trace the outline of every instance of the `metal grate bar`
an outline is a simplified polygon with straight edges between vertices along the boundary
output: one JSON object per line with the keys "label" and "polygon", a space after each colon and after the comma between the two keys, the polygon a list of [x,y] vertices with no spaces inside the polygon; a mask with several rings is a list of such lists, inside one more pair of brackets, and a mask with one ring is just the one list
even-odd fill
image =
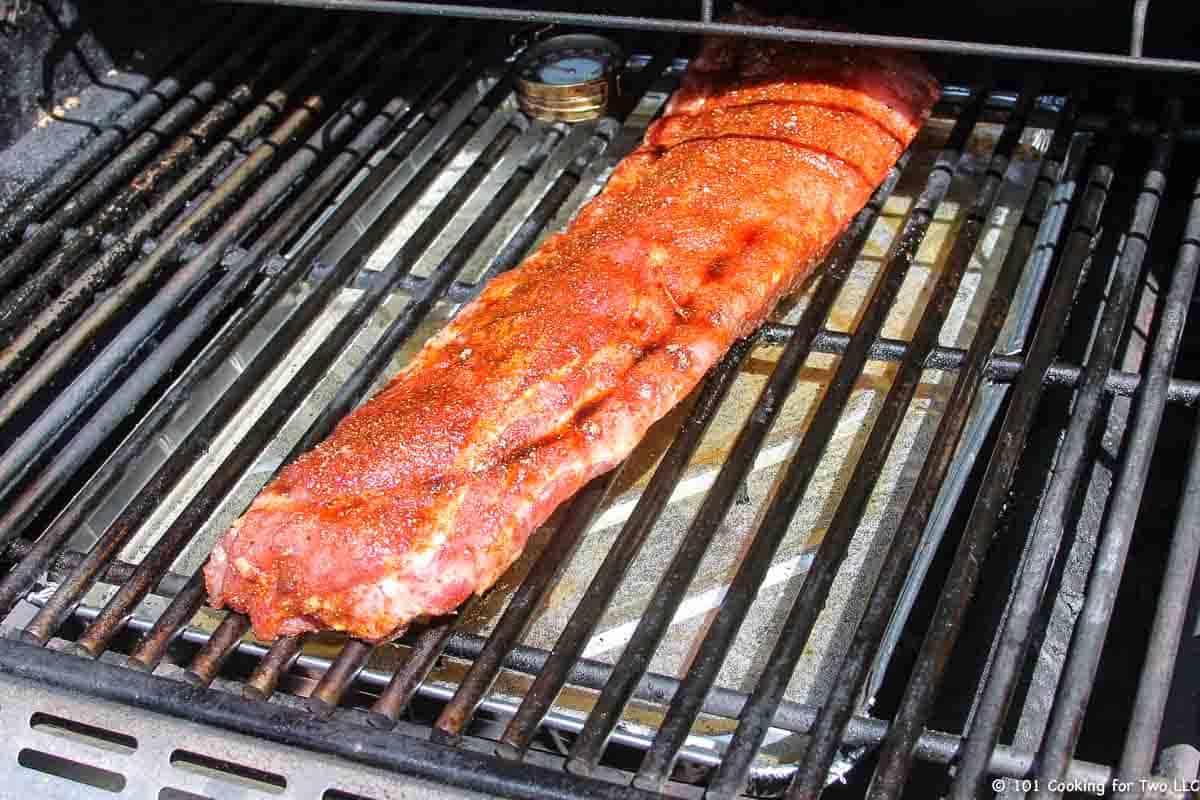
{"label": "metal grate bar", "polygon": [[[285,292],[297,282],[320,251],[363,202],[371,196],[390,172],[384,163],[359,185],[296,257],[290,260],[285,268],[271,275],[234,321],[218,335],[110,457],[11,572],[0,583],[0,613],[6,613],[53,557],[55,552],[97,503],[120,479],[127,468],[141,457],[163,426],[203,380],[215,370]],[[412,123],[404,137],[390,151],[386,160],[392,163],[407,155],[433,124],[430,113],[438,117],[438,107],[445,111],[445,103],[438,98],[453,82],[429,94],[420,88],[414,94],[427,96],[416,105],[433,104],[416,114],[406,91],[387,103],[383,109],[261,237],[247,258],[246,271],[256,270],[292,231],[364,163],[374,148],[391,132]]]}
{"label": "metal grate bar", "polygon": [[431,732],[431,740],[443,744],[457,744],[461,739],[463,729],[498,676],[504,657],[520,640],[545,596],[569,561],[621,471],[622,465],[595,479],[579,492],[568,508],[564,521],[558,528],[511,600],[480,655],[475,660],[451,701],[440,713]]}
{"label": "metal grate bar", "polygon": [[747,37],[779,41],[859,47],[873,47],[945,54],[1061,63],[1087,67],[1116,67],[1146,72],[1200,73],[1200,62],[1181,59],[1139,57],[1093,52],[913,37],[865,34],[819,29],[786,28],[781,26],[739,24],[611,14],[537,10],[513,7],[480,6],[410,0],[224,0],[229,2],[409,15],[432,15],[524,23],[543,23],[695,35],[703,34]]}
{"label": "metal grate bar", "polygon": [[192,660],[189,666],[182,676],[184,680],[196,686],[209,686],[225,662],[234,651],[244,635],[250,630],[249,620],[242,614],[227,614],[209,639]]}
{"label": "metal grate bar", "polygon": [[[191,198],[199,193],[258,136],[262,129],[279,115],[291,96],[322,62],[334,54],[329,46],[310,56],[317,64],[303,63],[295,73],[247,113],[182,179],[174,182],[145,215],[87,267],[55,298],[55,302],[40,312],[0,354],[0,385],[8,389],[0,401],[0,424],[9,422],[38,391],[53,383],[74,356],[164,267],[178,259],[185,245],[207,232],[227,212],[227,199],[239,190],[245,176],[229,176],[209,197],[177,223],[134,272],[127,274],[116,291],[89,309],[89,304],[139,255],[152,234],[165,231]],[[282,49],[279,62],[272,58],[258,73],[255,82],[289,62],[287,57],[312,34],[310,30]],[[257,92],[235,91],[242,102],[251,101]],[[228,111],[223,103],[211,112],[223,115]],[[44,433],[30,443],[34,446],[45,442]],[[269,148],[259,159],[274,152]],[[231,109],[241,113],[242,106]]]}
{"label": "metal grate bar", "polygon": [[343,647],[329,669],[324,672],[308,700],[308,708],[318,718],[327,719],[332,715],[338,704],[368,660],[372,649],[371,645],[357,640],[349,640]]}
{"label": "metal grate bar", "polygon": [[[589,716],[588,722],[572,747],[567,769],[585,775],[596,766],[624,708],[693,578],[705,551],[728,511],[808,354],[808,343],[835,298],[842,279],[865,242],[870,226],[864,223],[858,237],[844,246],[835,267],[825,272],[809,318],[800,324],[800,336],[786,349],[731,452],[656,589],[612,676]],[[957,121],[946,146],[929,175],[925,187],[907,217],[860,326],[862,342],[856,342],[864,364],[867,348],[882,326],[932,218],[933,211],[949,187],[954,166],[973,128],[986,91],[978,91],[976,102]],[[837,420],[828,409],[841,409],[862,367],[854,351],[843,358],[837,373],[828,386],[802,446],[816,451],[796,454],[759,530],[787,529],[786,521],[791,515],[794,487],[807,484],[810,474],[793,474],[793,470],[815,470],[816,460]],[[746,588],[743,570],[764,566],[749,555],[725,598],[722,611],[709,631],[720,630],[723,620],[737,620],[739,602],[748,605],[755,592]],[[716,671],[725,655],[703,646],[692,670]],[[705,694],[709,686],[693,683],[693,698],[678,692],[671,708],[693,704]],[[677,734],[676,752],[691,725],[690,719]],[[717,659],[716,665],[704,666],[704,658]],[[770,561],[770,551],[761,556]]]}
{"label": "metal grate bar", "polygon": [[[276,397],[200,490],[195,498],[146,555],[132,579],[117,592],[100,615],[78,639],[77,648],[94,656],[102,652],[123,624],[124,618],[174,560],[220,503],[223,497],[324,375],[328,367],[389,295],[392,287],[386,281],[361,296],[300,370]],[[407,271],[525,128],[524,117],[513,116],[494,138],[402,248],[385,271],[394,276]],[[502,81],[493,92],[496,105],[507,95],[507,85]],[[321,431],[315,423],[304,438],[327,435],[333,424]],[[367,375],[364,364],[350,381]]]}
{"label": "metal grate bar", "polygon": [[[1024,355],[1016,354],[991,354],[985,368],[985,378],[993,383],[1006,384],[1014,382],[1024,367]],[[1051,387],[1078,388],[1083,383],[1084,367],[1056,359],[1047,369],[1043,379],[1044,384]],[[965,366],[968,351],[962,348],[937,345],[930,350],[925,363],[925,369],[956,370]],[[1105,379],[1104,392],[1120,396],[1133,396],[1142,384],[1142,375],[1114,368]],[[1193,406],[1200,404],[1200,381],[1173,377],[1168,382],[1167,397],[1169,402]],[[811,351],[841,356],[849,345],[851,336],[844,332],[823,328],[813,338]],[[898,362],[905,359],[909,342],[880,336],[870,347],[868,359],[881,361]],[[758,335],[762,343],[785,344],[795,332],[795,325],[783,322],[769,321],[761,326]],[[468,302],[481,290],[486,278],[472,283],[455,282],[447,298],[456,303]],[[409,276],[401,284],[406,291],[418,291],[427,279],[420,276]]]}
{"label": "metal grate bar", "polygon": [[146,88],[134,104],[108,125],[79,152],[60,167],[46,180],[32,183],[10,201],[7,212],[0,221],[0,250],[18,240],[30,225],[34,224],[66,194],[108,160],[116,156],[123,145],[153,123],[184,91],[188,83],[215,67],[234,47],[242,45],[241,31],[252,26],[262,19],[256,16],[246,17],[235,14],[212,14],[207,24],[197,25],[197,33],[183,49],[192,51],[169,75]]}
{"label": "metal grate bar", "polygon": [[868,792],[870,800],[895,797],[907,779],[916,738],[928,714],[977,581],[984,554],[990,542],[1037,407],[1041,399],[1042,373],[1052,360],[1062,338],[1076,285],[1090,256],[1097,227],[1110,190],[1123,141],[1124,127],[1119,121],[1098,163],[1093,167],[1061,256],[1042,316],[1032,342],[1026,368],[1018,380],[998,440],[1001,444],[993,453],[959,545],[940,600],[882,752]]}
{"label": "metal grate bar", "polygon": [[502,757],[519,760],[523,758],[533,737],[568,678],[571,668],[578,660],[589,638],[615,594],[619,585],[668,501],[751,349],[750,340],[736,344],[708,376],[686,421],[662,459],[649,483],[585,592],[502,737],[497,751]]}
{"label": "metal grate bar", "polygon": [[[763,519],[716,619],[709,628],[681,692],[677,694],[634,783],[644,789],[661,789],[728,652],[805,491],[869,354],[870,343],[878,337],[922,238],[915,233],[900,238],[905,243],[890,259],[901,259],[906,268],[889,270],[863,316],[776,494]],[[967,220],[924,313],[901,372],[896,377],[844,497],[865,501],[882,465],[872,460],[885,458],[920,377],[924,355],[935,342],[998,190],[1007,160],[1016,145],[1035,92],[1026,92],[1001,136],[986,183],[976,200],[979,206]],[[805,577],[803,586],[766,669],[780,679],[762,678],[778,689],[778,695],[756,692],[739,721],[746,754],[756,751],[780,700],[857,525],[835,516]],[[927,227],[945,192],[972,126],[964,127],[962,140],[949,142],[935,169],[946,170],[945,186],[919,199],[914,213],[921,212],[920,222]],[[978,104],[963,115],[973,121],[979,113]],[[730,750],[739,743],[736,733]],[[784,638],[795,643],[786,648]]]}
{"label": "metal grate bar", "polygon": [[[399,218],[412,206],[448,160],[460,151],[489,110],[500,103],[506,91],[498,86],[477,102],[472,95],[464,95],[463,101],[473,107],[478,102],[476,119],[463,122],[451,130],[442,130],[431,143],[436,145],[436,152],[423,154],[424,164],[338,263],[329,276],[315,287],[211,409],[101,537],[79,568],[67,579],[25,631],[35,641],[44,642],[63,621],[70,608],[87,589],[96,574],[153,511],[164,494],[187,471],[244,401],[301,335],[341,284],[363,265]],[[409,130],[401,147],[415,148],[422,132],[434,130],[420,123]],[[305,250],[307,264],[317,257],[318,245]],[[356,207],[344,204],[347,219]],[[302,380],[312,381],[315,367]]]}
{"label": "metal grate bar", "polygon": [[[161,660],[175,633],[190,621],[205,599],[205,589],[202,574],[198,572],[192,575],[165,610],[137,643],[127,663],[131,668],[152,671]],[[131,581],[138,578],[138,572],[135,568]]]}
{"label": "metal grate bar", "polygon": [[[984,367],[984,377],[992,383],[1005,384],[1014,383],[1025,367],[1025,358],[1022,354],[1000,355],[992,354]],[[1055,359],[1043,374],[1043,384],[1049,387],[1078,388],[1084,381],[1084,367]],[[925,361],[925,369],[954,370],[964,368],[968,358],[968,351],[960,348],[938,346],[931,349]],[[1141,374],[1113,369],[1106,375],[1103,391],[1120,396],[1132,396],[1138,392],[1143,382]],[[1200,404],[1200,381],[1173,377],[1169,380],[1166,394],[1168,401],[1193,406]],[[874,360],[891,361],[902,361],[906,356],[909,344],[905,341],[880,337],[871,347],[869,357]],[[813,352],[842,355],[849,343],[849,335],[836,331],[822,330],[814,339]],[[768,323],[763,326],[762,335],[766,341],[778,343],[786,341],[794,327],[783,323]]]}
{"label": "metal grate bar", "polygon": [[[477,659],[450,704],[443,711],[431,735],[438,740],[453,742],[496,677],[502,656],[519,640],[544,596],[573,553],[618,473],[617,469],[592,481],[569,506],[562,523],[512,599],[484,650]],[[527,158],[434,271],[424,292],[417,295],[377,341],[369,358],[378,362],[370,371],[377,374],[385,368],[391,354],[414,333],[419,320],[424,318],[487,234],[497,218],[515,201],[558,143],[562,132],[557,126],[548,130],[541,143]],[[322,413],[319,423],[293,449],[294,454],[311,447],[330,432],[338,420],[352,409],[353,403],[336,401]],[[630,94],[638,98],[671,63],[673,43],[638,75]],[[369,385],[356,386],[353,378],[339,390],[338,398],[362,396]],[[516,257],[507,266],[515,266]]]}
{"label": "metal grate bar", "polygon": [[[1104,313],[1089,357],[1083,387],[1076,393],[1070,422],[1053,471],[1023,563],[974,719],[971,723],[961,766],[956,776],[951,795],[956,800],[967,800],[981,792],[989,753],[997,743],[1027,649],[1036,613],[1039,609],[1066,524],[1066,517],[1093,445],[1094,435],[1102,415],[1103,383],[1113,364],[1127,323],[1148,240],[1152,229],[1174,146],[1174,135],[1164,132],[1155,145],[1152,157],[1107,297]],[[1147,439],[1132,439],[1134,449],[1144,446],[1149,457],[1157,430]],[[1151,386],[1144,387],[1141,397],[1155,394]],[[1165,408],[1164,391],[1157,396]]]}
{"label": "metal grate bar", "polygon": [[[1048,727],[1039,752],[1039,775],[1049,781],[1059,781],[1075,749],[1084,714],[1088,706],[1101,653],[1120,582],[1165,406],[1165,385],[1175,364],[1170,352],[1153,351],[1146,385],[1135,401],[1133,425],[1119,469],[1107,515],[1104,522],[1082,610],[1072,636],[1065,670],[1061,678]],[[1149,239],[1165,188],[1174,138],[1170,129],[1157,141],[1137,200],[1109,297],[1124,299],[1122,292],[1132,294],[1149,244]],[[1062,791],[1048,782],[1034,797],[1058,797]],[[1176,100],[1169,101],[1167,114],[1173,126],[1181,111]],[[1115,307],[1119,300],[1109,299]],[[1102,326],[1101,335],[1109,333]]]}
{"label": "metal grate bar", "polygon": [[242,690],[243,695],[249,699],[267,699],[274,692],[280,678],[295,662],[300,655],[302,640],[300,636],[284,636],[277,639],[259,661]]}
{"label": "metal grate bar", "polygon": [[[844,738],[858,697],[900,593],[921,536],[950,465],[980,387],[985,379],[985,366],[1004,325],[1022,273],[1034,249],[1043,218],[1050,204],[1072,140],[1075,100],[1066,107],[1025,208],[1020,225],[1007,252],[963,368],[946,403],[946,408],[882,567],[851,646],[838,667],[839,681],[834,685],[821,710],[797,780],[798,787],[812,786],[817,775],[823,781],[840,743]],[[734,792],[740,784],[733,780],[735,770],[722,768],[712,786],[720,786],[721,796]]]}
{"label": "metal grate bar", "polygon": [[[454,619],[444,618],[432,622],[420,635],[408,656],[392,676],[383,692],[372,706],[367,720],[373,727],[389,730],[394,727],[400,715],[416,695],[425,679],[443,652],[454,630]],[[474,595],[460,609],[459,616],[465,617],[471,614],[477,602]]]}
{"label": "metal grate bar", "polygon": [[[1029,86],[1009,120],[992,154],[983,183],[954,243],[942,273],[915,332],[909,354],[893,381],[859,460],[828,529],[773,653],[769,668],[788,674],[794,670],[850,543],[859,526],[878,474],[882,469],[919,384],[928,352],[935,344],[949,313],[962,279],[992,211],[1012,155],[1024,129],[1035,86]],[[800,774],[788,794],[792,797],[816,797],[825,786],[825,773],[809,770]],[[780,683],[778,696],[763,696],[763,702],[776,706],[787,681]]]}
{"label": "metal grate bar", "polygon": [[1143,56],[1143,50],[1147,11],[1148,13],[1149,0],[1135,0],[1133,7],[1130,44],[1130,56]]}
{"label": "metal grate bar", "polygon": [[[47,385],[85,345],[91,342],[100,329],[132,304],[179,252],[184,239],[219,223],[241,193],[272,163],[282,146],[305,131],[315,119],[324,101],[316,94],[280,122],[268,137],[203,201],[183,221],[137,269],[125,276],[118,288],[98,303],[49,350],[5,397],[2,413],[6,421],[32,394]],[[60,393],[49,406],[0,457],[0,493],[9,494],[39,456],[59,438],[142,347],[169,314],[211,270],[224,254],[220,239],[231,239],[240,231],[232,222],[208,243],[200,255],[186,262],[141,308],[137,314],[72,383]],[[302,85],[320,65],[347,42],[354,30],[346,28],[330,39],[287,83],[274,103],[269,97],[244,119],[239,129],[209,153],[233,155],[236,142],[280,114],[283,99]],[[327,89],[347,80],[355,70],[349,69],[337,73]],[[254,221],[254,214],[234,215],[244,228]],[[61,309],[61,298],[43,313],[56,316]],[[26,331],[44,331],[52,327],[35,322]],[[377,49],[383,41],[372,42]]]}
{"label": "metal grate bar", "polygon": [[[38,271],[0,300],[0,333],[7,333],[34,309],[79,260],[96,247],[106,235],[152,197],[154,193],[191,163],[204,143],[218,134],[239,112],[252,95],[253,85],[267,75],[263,70],[252,81],[240,83],[216,104],[218,92],[246,67],[252,57],[262,57],[266,65],[272,62],[258,51],[282,32],[280,22],[264,26],[247,40],[246,47],[230,57],[206,80],[198,84],[84,184],[7,257],[0,261],[0,288],[7,288],[38,265]],[[41,258],[59,242],[65,229],[78,223],[121,183],[125,184],[81,229],[61,243],[50,258]],[[135,178],[128,180],[163,144],[172,140],[198,113],[211,104],[211,110]],[[280,56],[289,58],[304,41],[294,40],[280,49]]]}
{"label": "metal grate bar", "polygon": [[[1126,737],[1117,777],[1132,783],[1151,772],[1177,655],[1200,550],[1200,540],[1195,530],[1200,511],[1200,436],[1198,431],[1194,444],[1170,552],[1131,720]],[[1200,268],[1200,184],[1199,180],[1194,189],[1183,239],[1170,288],[1163,307],[1148,375],[1153,376],[1154,382],[1148,384],[1144,395],[1149,398],[1161,392],[1163,378],[1173,371]],[[1135,800],[1127,794],[1123,800]]]}
{"label": "metal grate bar", "polygon": [[[1025,367],[1025,356],[1017,355],[991,355],[984,369],[985,378],[994,384],[1014,383]],[[1079,388],[1084,382],[1084,368],[1076,364],[1056,360],[1046,369],[1042,382],[1046,387]],[[1104,379],[1103,391],[1120,396],[1132,396],[1140,390],[1144,380],[1140,374],[1112,368]],[[967,359],[967,351],[957,348],[939,346],[930,351],[925,363],[925,369],[962,369]],[[1166,394],[1168,401],[1193,406],[1200,404],[1200,381],[1173,377],[1168,383]],[[882,338],[872,345],[870,357],[877,360],[900,361],[905,357],[908,342]],[[839,332],[822,331],[814,342],[814,351],[839,355],[844,352],[850,337]],[[763,332],[771,340],[787,335],[776,333],[777,327],[788,331],[790,327],[774,323]]]}
{"label": "metal grate bar", "polygon": [[[265,254],[263,248],[273,243],[264,240],[252,253],[235,264],[218,283],[124,381],[100,409],[92,413],[84,426],[15,500],[0,519],[0,530],[12,532],[29,523],[103,443],[128,415],[216,320],[253,277]],[[285,194],[309,171],[324,152],[346,138],[371,105],[366,96],[349,102],[310,137],[306,144],[268,177],[257,191],[243,204],[181,272],[205,272],[216,268],[229,244],[255,224],[265,210]],[[383,88],[384,82],[378,79],[364,94],[372,97]],[[379,46],[387,36],[385,32],[370,43]],[[154,310],[159,313],[170,313],[168,308]]]}

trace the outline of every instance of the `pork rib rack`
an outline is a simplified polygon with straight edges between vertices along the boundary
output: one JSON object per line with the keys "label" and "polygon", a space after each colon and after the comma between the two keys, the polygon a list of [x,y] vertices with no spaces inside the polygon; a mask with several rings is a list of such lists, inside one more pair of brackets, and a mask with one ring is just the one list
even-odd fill
{"label": "pork rib rack", "polygon": [[496,278],[411,360],[385,389],[341,422],[330,438],[283,469],[218,543],[204,572],[211,603],[247,612],[260,639],[328,627],[374,642],[396,636],[415,618],[444,614],[491,586],[519,555],[533,530],[587,481],[620,463],[656,421],[682,400],[737,338],[753,332],[783,296],[812,271],[915,135],[939,95],[936,83],[915,60],[901,54],[729,39],[707,40],[660,118],[566,231],[550,238],[518,267]]}

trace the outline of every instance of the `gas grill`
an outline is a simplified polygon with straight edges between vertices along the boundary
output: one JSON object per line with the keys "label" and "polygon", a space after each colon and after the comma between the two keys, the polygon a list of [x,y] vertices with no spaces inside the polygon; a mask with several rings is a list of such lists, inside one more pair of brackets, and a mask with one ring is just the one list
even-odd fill
{"label": "gas grill", "polygon": [[[853,28],[790,30],[716,22],[725,6],[506,7],[378,0],[260,0],[157,3],[132,20],[124,3],[0,2],[7,52],[0,148],[0,711],[0,796],[169,798],[618,797],[1186,797],[1199,777],[1194,576],[1200,551],[1200,333],[1189,321],[1200,263],[1200,58],[1190,34],[1200,16],[1139,1],[1067,31],[1091,7],[913,14],[890,9],[789,8]],[[213,543],[281,465],[322,439],[494,275],[511,268],[593,196],[663,107],[702,33],[918,50],[945,86],[932,120],[833,249],[820,273],[754,335],[739,342],[626,462],[561,507],[499,584],[452,616],[419,626],[381,647],[328,634],[255,642],[245,616],[206,608],[201,569]],[[519,53],[552,35],[583,30],[611,37],[627,56],[605,117],[571,124],[527,118],[513,96]]]}

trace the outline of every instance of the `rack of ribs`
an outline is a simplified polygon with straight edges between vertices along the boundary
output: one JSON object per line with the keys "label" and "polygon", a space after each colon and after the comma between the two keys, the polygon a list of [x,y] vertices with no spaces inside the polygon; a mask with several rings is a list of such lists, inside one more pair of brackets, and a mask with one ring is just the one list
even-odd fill
{"label": "rack of ribs", "polygon": [[[614,467],[632,451],[651,425],[684,399],[735,340],[754,332],[785,295],[814,269],[917,133],[940,93],[936,83],[915,59],[905,54],[727,38],[706,39],[658,121],[563,233],[550,237],[516,269],[497,277],[413,358],[386,388],[340,422],[329,438],[284,468],[217,544],[204,570],[210,602],[248,613],[259,639],[332,628],[372,642],[394,638],[413,620],[445,614],[492,585],[519,556],[533,530],[588,481]],[[747,21],[795,24],[788,20],[741,17]]]}

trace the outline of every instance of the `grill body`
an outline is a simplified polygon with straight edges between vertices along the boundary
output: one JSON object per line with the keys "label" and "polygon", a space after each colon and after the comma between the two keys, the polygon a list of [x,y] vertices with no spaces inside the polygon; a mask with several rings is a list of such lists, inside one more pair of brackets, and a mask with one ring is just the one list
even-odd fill
{"label": "grill body", "polygon": [[[206,609],[199,571],[214,541],[283,462],[316,443],[494,275],[514,266],[596,192],[675,87],[698,33],[715,26],[711,6],[558,10],[325,1],[326,10],[197,3],[165,6],[125,29],[98,9],[51,3],[10,13],[16,72],[0,165],[0,457],[0,713],[12,734],[0,750],[6,782],[50,796],[379,798],[423,794],[532,796],[1045,797],[1100,787],[1114,797],[1168,796],[1198,776],[1191,672],[1200,459],[1194,438],[1200,340],[1189,320],[1200,261],[1200,110],[1185,10],[1114,15],[1091,39],[1026,26],[1028,8],[981,9],[989,27],[952,15],[805,9],[872,34],[752,31],[802,40],[900,44],[922,51],[946,89],[932,121],[834,249],[820,277],[732,352],[619,470],[596,480],[558,512],[499,586],[455,615],[413,630],[398,645],[376,648],[328,635],[255,643],[244,618]],[[515,58],[547,25],[597,27],[631,54],[606,117],[573,125],[526,119],[512,96]],[[38,116],[33,64],[52,64],[50,113]]]}

